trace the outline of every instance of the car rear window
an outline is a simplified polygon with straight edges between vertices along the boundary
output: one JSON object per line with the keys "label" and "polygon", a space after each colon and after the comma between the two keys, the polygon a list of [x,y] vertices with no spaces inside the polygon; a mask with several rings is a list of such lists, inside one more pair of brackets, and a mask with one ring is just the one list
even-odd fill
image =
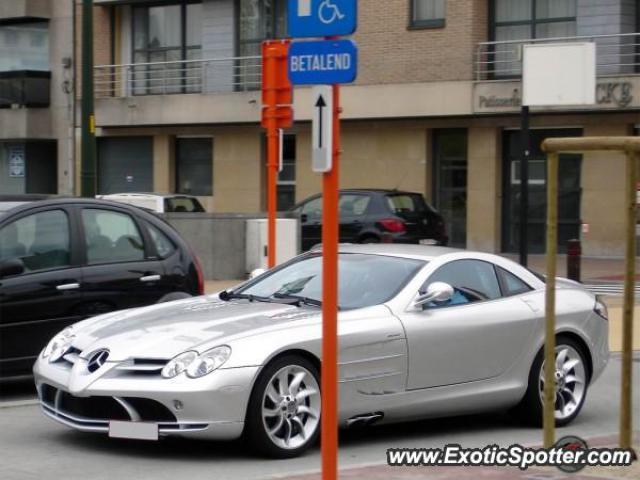
{"label": "car rear window", "polygon": [[205,210],[197,199],[188,197],[176,197],[174,198],[169,198],[165,199],[165,212],[190,212],[188,213],[197,212],[204,212]]}
{"label": "car rear window", "polygon": [[391,211],[397,214],[408,213],[415,213],[424,212],[428,209],[426,203],[421,195],[401,194],[395,194],[391,195],[387,195],[387,202]]}

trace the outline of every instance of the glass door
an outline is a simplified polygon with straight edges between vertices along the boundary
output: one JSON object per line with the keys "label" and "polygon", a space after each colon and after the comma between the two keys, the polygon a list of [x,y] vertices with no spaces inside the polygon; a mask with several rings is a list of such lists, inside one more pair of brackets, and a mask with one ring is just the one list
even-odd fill
{"label": "glass door", "polygon": [[467,129],[448,129],[446,130],[434,130],[433,134],[434,154],[434,206],[443,215],[450,240],[450,246],[465,248],[466,244],[467,190]]}
{"label": "glass door", "polygon": [[[551,130],[531,130],[531,154],[529,166],[528,248],[530,253],[545,253],[547,202],[546,204],[546,175],[547,165],[546,156],[540,149],[543,139],[554,137],[571,137],[582,136],[581,129],[555,129]],[[520,201],[521,195],[520,164],[521,158],[520,131],[505,131],[503,138],[503,193],[503,239],[502,243],[503,251],[513,253],[518,252],[520,237]],[[569,239],[580,238],[581,173],[582,155],[561,155],[559,167],[559,202],[558,247],[561,252],[566,251],[566,244]]]}

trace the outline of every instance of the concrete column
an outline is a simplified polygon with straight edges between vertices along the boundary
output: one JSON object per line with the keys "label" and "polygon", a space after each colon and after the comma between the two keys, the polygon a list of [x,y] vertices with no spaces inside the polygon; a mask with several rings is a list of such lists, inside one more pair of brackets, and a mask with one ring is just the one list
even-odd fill
{"label": "concrete column", "polygon": [[496,252],[500,251],[501,189],[501,129],[493,127],[474,127],[468,129],[468,173],[467,206],[467,248],[488,252]]}
{"label": "concrete column", "polygon": [[263,160],[261,134],[261,129],[257,128],[236,128],[222,131],[215,136],[214,189],[215,209],[216,213],[247,213],[262,211],[261,202],[263,190],[263,172],[265,168]]}
{"label": "concrete column", "polygon": [[[582,235],[583,241],[583,254],[587,256],[624,256],[625,225],[624,204],[625,178],[625,167],[624,154],[608,152],[594,152],[583,155],[582,174],[582,187],[581,216],[584,223],[588,224],[589,232]],[[621,136],[630,134],[629,125],[613,125],[603,124],[585,127],[583,136]]]}
{"label": "concrete column", "polygon": [[154,191],[165,193],[173,193],[175,184],[175,155],[174,140],[171,136],[164,134],[154,136],[153,144],[153,167]]}

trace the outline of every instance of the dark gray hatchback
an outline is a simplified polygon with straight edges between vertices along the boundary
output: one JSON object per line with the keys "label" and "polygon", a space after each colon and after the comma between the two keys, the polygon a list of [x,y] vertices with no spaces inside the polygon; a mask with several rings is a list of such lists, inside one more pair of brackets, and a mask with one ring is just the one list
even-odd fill
{"label": "dark gray hatchback", "polygon": [[[444,246],[448,245],[448,238],[444,220],[440,214],[426,202],[422,194],[402,191],[373,189],[340,190],[339,208],[340,218],[340,243],[417,243],[424,242]],[[302,247],[305,251],[320,243],[322,238],[322,195],[315,195],[295,206],[292,211],[300,216],[302,225]]]}

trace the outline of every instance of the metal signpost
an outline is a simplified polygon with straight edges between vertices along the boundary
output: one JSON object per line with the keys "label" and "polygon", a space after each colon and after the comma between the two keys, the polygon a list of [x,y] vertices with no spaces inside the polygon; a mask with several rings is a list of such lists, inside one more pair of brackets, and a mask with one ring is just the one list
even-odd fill
{"label": "metal signpost", "polygon": [[338,327],[337,322],[338,300],[338,223],[340,132],[340,84],[353,82],[357,74],[357,48],[354,42],[333,37],[353,34],[357,27],[357,0],[288,0],[288,18],[289,34],[293,37],[325,37],[325,41],[294,42],[291,46],[288,63],[289,78],[294,85],[318,85],[313,92],[313,137],[312,144],[313,170],[323,174],[322,250],[323,254],[322,345],[321,391],[322,395],[321,420],[322,475],[324,480],[333,480],[337,479],[338,417]]}
{"label": "metal signpost", "polygon": [[520,140],[521,144],[520,169],[520,201],[519,258],[520,264],[526,267],[528,263],[529,173],[529,162],[531,153],[530,136],[530,107],[541,106],[584,105],[595,104],[596,79],[595,68],[595,43],[538,44],[523,45],[522,55],[522,72],[523,84]]}
{"label": "metal signpost", "polygon": [[293,122],[293,111],[291,105],[293,101],[292,87],[287,74],[287,56],[290,42],[286,41],[267,41],[262,44],[263,70],[262,85],[262,125],[267,131],[267,194],[268,226],[268,246],[267,250],[268,262],[268,268],[273,268],[276,264],[276,237],[277,187],[277,177],[282,168],[282,145],[283,129],[290,128]]}

